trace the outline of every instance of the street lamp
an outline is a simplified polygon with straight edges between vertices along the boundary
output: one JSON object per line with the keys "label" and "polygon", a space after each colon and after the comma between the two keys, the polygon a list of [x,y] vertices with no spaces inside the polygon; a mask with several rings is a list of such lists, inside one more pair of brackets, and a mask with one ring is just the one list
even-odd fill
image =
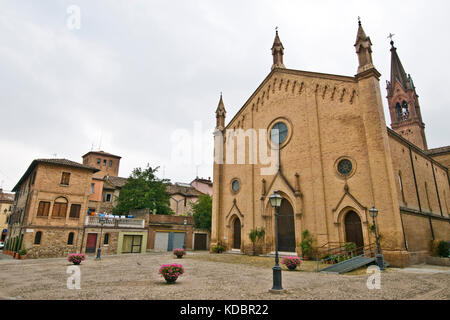
{"label": "street lamp", "polygon": [[282,197],[275,191],[269,198],[271,205],[275,211],[275,252],[276,250],[275,259],[275,265],[273,268],[273,288],[269,291],[275,293],[280,293],[284,291],[282,287],[282,270],[279,265],[278,244],[278,210],[281,205]]}
{"label": "street lamp", "polygon": [[374,230],[376,241],[377,249],[377,253],[376,257],[377,265],[379,266],[380,270],[385,270],[385,266],[382,254],[381,255],[381,250],[378,235],[375,218],[378,214],[378,210],[377,210],[374,205],[370,210],[369,208],[369,213],[373,220]]}
{"label": "street lamp", "polygon": [[101,258],[101,254],[102,238],[102,234],[103,226],[106,222],[106,219],[104,217],[100,217],[99,220],[100,225],[101,223],[101,232],[100,236],[98,249],[97,252],[96,260],[100,260]]}
{"label": "street lamp", "polygon": [[184,239],[183,249],[186,250],[186,238],[187,234],[186,230],[187,224],[187,220],[185,217],[184,222],[184,230],[185,234]]}

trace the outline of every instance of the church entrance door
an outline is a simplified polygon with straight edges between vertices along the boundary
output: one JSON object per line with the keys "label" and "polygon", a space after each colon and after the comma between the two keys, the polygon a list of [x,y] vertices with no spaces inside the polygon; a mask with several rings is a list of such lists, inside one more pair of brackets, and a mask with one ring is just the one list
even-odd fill
{"label": "church entrance door", "polygon": [[292,207],[288,200],[283,199],[281,205],[279,209],[278,226],[278,237],[279,251],[286,252],[295,252],[296,247],[295,236],[295,227],[294,212]]}
{"label": "church entrance door", "polygon": [[236,218],[233,225],[233,249],[240,249],[241,247],[241,224],[239,218]]}
{"label": "church entrance door", "polygon": [[[346,214],[345,219],[345,224],[346,242],[350,242],[355,243],[357,248],[360,248],[364,246],[364,242],[363,237],[361,221],[358,215],[358,214],[353,211],[350,211]],[[358,249],[358,254],[362,254],[363,249],[359,250]]]}

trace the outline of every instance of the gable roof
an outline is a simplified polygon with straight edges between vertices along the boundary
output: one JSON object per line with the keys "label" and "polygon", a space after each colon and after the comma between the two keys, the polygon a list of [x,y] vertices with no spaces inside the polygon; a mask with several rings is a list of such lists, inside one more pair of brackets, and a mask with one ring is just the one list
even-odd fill
{"label": "gable roof", "polygon": [[203,193],[190,186],[188,187],[175,184],[171,184],[173,185],[168,185],[166,191],[169,195],[172,195],[179,194],[186,197],[198,197],[202,195],[203,195]]}
{"label": "gable roof", "polygon": [[117,188],[121,188],[125,185],[128,180],[128,178],[119,177],[111,176],[106,176],[104,179],[104,181],[111,185],[112,187]]}
{"label": "gable roof", "polygon": [[94,173],[100,171],[99,169],[89,166],[76,162],[66,159],[34,159],[24,174],[16,185],[12,190],[12,191],[16,192],[21,184],[22,184],[35,168],[38,164],[48,164],[58,166],[63,166],[88,170],[93,172]]}
{"label": "gable roof", "polygon": [[352,76],[348,76],[329,74],[314,72],[298,70],[282,68],[274,68],[266,77],[253,93],[239,110],[234,116],[228,123],[224,129],[228,129],[233,122],[244,110],[256,96],[257,96],[264,86],[272,77],[276,73],[281,73],[316,78],[328,79],[356,83],[356,78]]}

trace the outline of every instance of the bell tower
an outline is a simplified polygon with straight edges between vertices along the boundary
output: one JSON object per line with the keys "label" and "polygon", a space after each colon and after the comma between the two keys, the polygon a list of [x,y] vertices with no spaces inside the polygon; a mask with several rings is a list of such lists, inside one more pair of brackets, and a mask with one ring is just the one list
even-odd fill
{"label": "bell tower", "polygon": [[428,150],[425,133],[425,125],[422,120],[418,98],[413,81],[410,75],[407,75],[404,69],[397,53],[397,49],[392,40],[392,35],[390,35],[391,39],[391,72],[390,81],[387,81],[387,96],[391,121],[391,126],[393,130],[412,143],[423,150]]}

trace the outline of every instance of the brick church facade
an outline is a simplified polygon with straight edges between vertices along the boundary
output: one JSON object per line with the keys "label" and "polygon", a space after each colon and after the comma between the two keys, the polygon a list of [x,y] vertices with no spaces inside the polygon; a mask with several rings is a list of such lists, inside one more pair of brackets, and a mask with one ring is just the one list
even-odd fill
{"label": "brick church facade", "polygon": [[[404,266],[424,260],[429,253],[431,240],[450,240],[450,192],[449,177],[450,147],[428,150],[418,97],[411,76],[406,74],[393,43],[391,50],[391,78],[387,85],[387,96],[392,128],[386,126],[379,80],[380,76],[372,61],[372,43],[359,22],[355,46],[359,64],[356,76],[344,76],[287,69],[283,62],[284,49],[277,32],[272,49],[273,61],[272,70],[233,118],[225,125],[226,109],[221,96],[216,113],[215,154],[222,153],[225,161],[214,161],[213,212],[211,246],[221,243],[229,250],[235,249],[248,254],[253,248],[248,236],[252,229],[264,227],[266,232],[262,247],[263,254],[275,251],[275,234],[273,209],[268,198],[276,190],[283,198],[280,213],[278,233],[281,251],[301,253],[302,232],[308,230],[315,240],[315,247],[330,247],[335,243],[355,242],[359,248],[376,242],[368,209],[375,206],[379,212],[376,221],[384,257],[393,266]],[[263,174],[262,170],[269,165],[248,160],[259,154],[266,141],[256,143],[255,151],[250,145],[250,133],[245,138],[245,163],[239,164],[228,157],[235,157],[237,152],[229,153],[227,147],[236,149],[236,138],[230,133],[240,129],[244,132],[251,130],[267,132],[268,140],[273,139],[273,129],[279,129],[276,137],[280,143],[278,169],[271,174]]]}

